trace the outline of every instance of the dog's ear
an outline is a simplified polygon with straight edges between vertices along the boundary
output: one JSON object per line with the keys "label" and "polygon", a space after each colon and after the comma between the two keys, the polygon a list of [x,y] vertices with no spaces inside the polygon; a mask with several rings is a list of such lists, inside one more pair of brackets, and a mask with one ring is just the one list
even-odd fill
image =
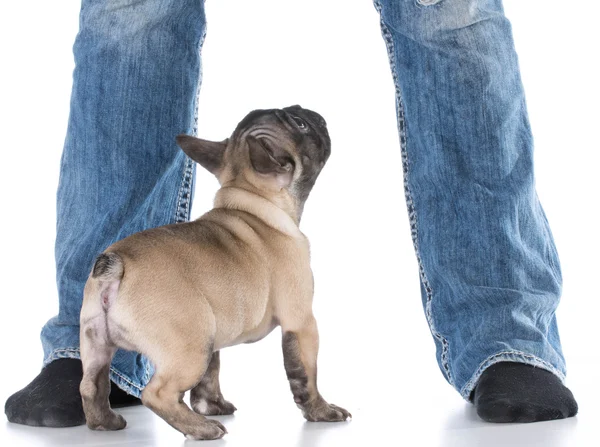
{"label": "dog's ear", "polygon": [[189,135],[181,134],[176,137],[176,141],[180,148],[192,159],[201,165],[210,172],[217,175],[222,165],[223,157],[229,139],[227,139],[221,142],[215,142],[197,138]]}
{"label": "dog's ear", "polygon": [[292,181],[294,170],[294,162],[291,156],[283,149],[273,144],[271,144],[264,139],[258,139],[252,136],[248,136],[247,139],[250,159],[253,169],[260,174],[272,177],[281,189],[290,185]]}

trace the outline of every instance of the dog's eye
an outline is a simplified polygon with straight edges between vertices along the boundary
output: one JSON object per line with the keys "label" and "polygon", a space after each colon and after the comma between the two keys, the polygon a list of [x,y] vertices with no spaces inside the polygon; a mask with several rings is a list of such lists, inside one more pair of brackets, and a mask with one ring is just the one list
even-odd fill
{"label": "dog's eye", "polygon": [[296,124],[300,129],[304,129],[307,128],[307,125],[305,121],[298,117],[291,115],[292,118]]}

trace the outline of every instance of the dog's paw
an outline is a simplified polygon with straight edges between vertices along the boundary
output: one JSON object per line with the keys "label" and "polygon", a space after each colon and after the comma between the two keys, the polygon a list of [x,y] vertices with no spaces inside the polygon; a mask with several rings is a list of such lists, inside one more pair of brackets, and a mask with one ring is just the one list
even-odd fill
{"label": "dog's paw", "polygon": [[112,431],[124,429],[126,426],[126,420],[120,415],[116,413],[111,411],[109,415],[101,420],[93,421],[88,419],[87,423],[88,427],[93,430],[104,431]]}
{"label": "dog's paw", "polygon": [[311,422],[340,422],[352,417],[352,415],[346,410],[338,406],[328,403],[324,400],[321,399],[316,402],[306,406],[307,407],[302,408],[304,417]]}
{"label": "dog's paw", "polygon": [[204,422],[194,427],[192,431],[185,433],[186,438],[193,440],[210,440],[219,439],[223,437],[227,432],[226,428],[219,422],[215,420],[206,419]]}
{"label": "dog's paw", "polygon": [[234,413],[237,409],[233,404],[220,397],[221,398],[213,400],[211,399],[200,398],[192,404],[192,407],[195,412],[206,416],[215,415],[230,415]]}

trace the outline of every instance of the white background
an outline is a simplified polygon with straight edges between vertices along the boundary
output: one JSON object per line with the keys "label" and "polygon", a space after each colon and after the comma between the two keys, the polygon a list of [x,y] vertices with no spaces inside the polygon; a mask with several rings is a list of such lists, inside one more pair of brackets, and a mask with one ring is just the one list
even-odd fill
{"label": "white background", "polygon": [[[434,346],[422,313],[417,270],[404,203],[392,81],[377,15],[370,1],[208,0],[208,35],[203,52],[204,76],[200,107],[200,136],[223,140],[248,110],[298,104],[318,111],[327,119],[333,143],[332,155],[307,204],[301,228],[311,238],[316,285],[315,312],[320,328],[319,384],[324,397],[351,410],[355,419],[345,424],[305,424],[294,404],[283,371],[278,330],[260,343],[227,349],[222,355],[222,385],[225,396],[239,408],[235,417],[222,418],[230,433],[220,442],[235,445],[319,446],[364,444],[442,446],[509,445],[597,445],[598,399],[598,265],[599,118],[598,15],[600,8],[594,0],[573,2],[505,0],[506,13],[512,21],[536,144],[535,160],[538,191],[552,227],[563,265],[564,295],[557,315],[569,369],[568,384],[580,402],[580,416],[572,420],[524,426],[491,426],[478,421],[472,409],[442,378],[434,358]],[[1,347],[0,403],[31,380],[39,371],[42,353],[38,335],[42,325],[58,311],[53,254],[56,191],[60,156],[66,130],[73,64],[72,45],[78,27],[78,0],[32,1],[3,3],[0,7],[0,122],[2,139],[0,173],[2,228],[0,339]],[[145,409],[124,410],[130,426],[121,433],[93,433],[84,428],[61,430],[27,428],[0,422],[0,445],[102,445],[180,445],[184,438]],[[208,210],[218,183],[199,168],[193,216]]]}

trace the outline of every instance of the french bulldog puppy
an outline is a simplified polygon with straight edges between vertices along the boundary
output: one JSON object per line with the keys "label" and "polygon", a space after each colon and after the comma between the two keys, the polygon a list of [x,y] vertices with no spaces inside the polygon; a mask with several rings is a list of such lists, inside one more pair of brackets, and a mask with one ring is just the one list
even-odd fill
{"label": "french bulldog puppy", "polygon": [[[256,110],[245,116],[227,141],[214,142],[183,135],[177,136],[177,142],[185,153],[216,176],[221,186],[215,197],[213,209],[195,221],[165,226],[137,233],[112,245],[98,257],[85,287],[81,319],[80,346],[84,373],[80,388],[88,428],[99,430],[116,430],[125,428],[126,420],[110,408],[108,397],[110,389],[109,366],[117,348],[136,351],[148,357],[155,367],[155,373],[142,393],[142,402],[175,428],[191,439],[218,439],[226,433],[224,425],[204,415],[232,414],[236,408],[222,397],[219,384],[219,350],[229,346],[261,340],[277,326],[282,327],[284,364],[295,401],[308,421],[343,421],[352,416],[349,412],[324,400],[317,388],[318,330],[312,311],[313,279],[309,259],[309,242],[298,227],[304,204],[330,153],[330,140],[324,119],[318,113],[296,106],[282,109]],[[188,389],[191,393],[192,411],[181,399]]]}

